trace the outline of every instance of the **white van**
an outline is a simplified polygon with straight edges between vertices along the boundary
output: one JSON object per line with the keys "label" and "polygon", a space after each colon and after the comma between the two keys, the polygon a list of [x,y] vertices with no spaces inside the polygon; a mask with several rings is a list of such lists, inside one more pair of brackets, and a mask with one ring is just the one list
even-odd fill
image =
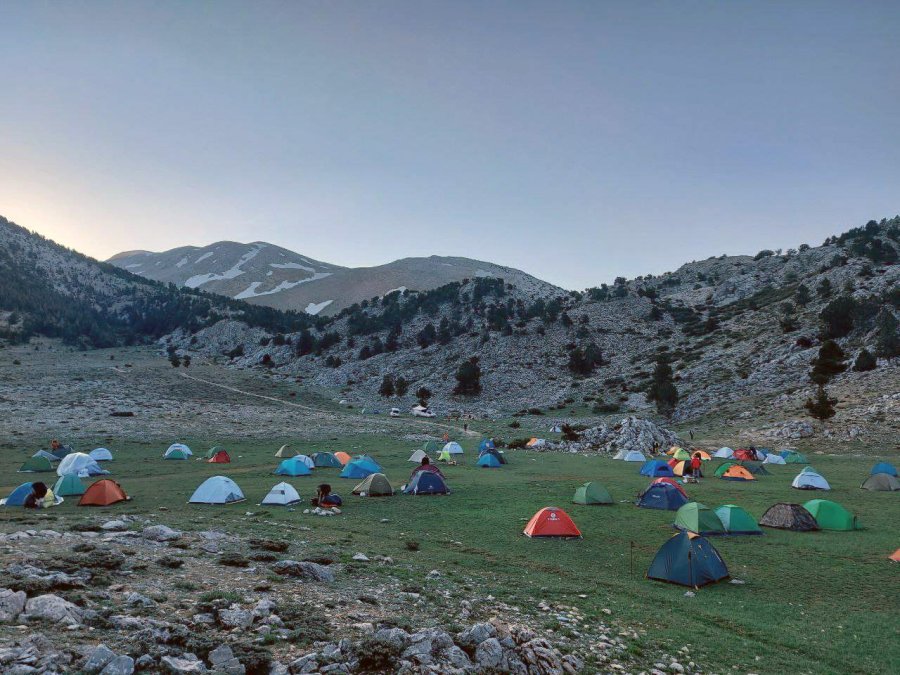
{"label": "white van", "polygon": [[399,408],[394,407],[390,409],[389,416],[394,418],[402,416]]}
{"label": "white van", "polygon": [[412,415],[414,416],[430,418],[434,418],[435,414],[430,408],[418,405],[411,409]]}

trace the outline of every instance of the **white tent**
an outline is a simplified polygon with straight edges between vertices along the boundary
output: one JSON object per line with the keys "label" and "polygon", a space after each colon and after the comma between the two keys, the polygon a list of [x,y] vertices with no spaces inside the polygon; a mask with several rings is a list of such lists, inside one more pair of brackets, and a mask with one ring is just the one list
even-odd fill
{"label": "white tent", "polygon": [[265,505],[290,505],[298,503],[301,501],[300,495],[293,486],[285,482],[281,482],[274,486],[260,504]]}
{"label": "white tent", "polygon": [[292,458],[302,463],[311,469],[315,468],[314,460],[308,456],[303,454],[299,454]]}
{"label": "white tent", "polygon": [[107,474],[110,473],[102,469],[98,463],[86,453],[69,453],[60,463],[57,469],[57,476],[63,476],[69,474],[75,474],[82,478],[92,476]]}
{"label": "white tent", "polygon": [[413,453],[408,460],[410,462],[417,463],[421,463],[422,459],[428,456],[422,449],[418,449]]}
{"label": "white tent", "polygon": [[225,504],[243,501],[245,498],[240,488],[232,479],[222,476],[213,476],[204,481],[195,491],[188,503],[218,504]]}
{"label": "white tent", "polygon": [[730,458],[734,456],[734,451],[730,448],[726,447],[722,447],[713,454],[714,457],[719,458]]}
{"label": "white tent", "polygon": [[456,442],[451,441],[444,446],[443,450],[447,452],[452,455],[457,454],[463,454],[464,452],[462,447]]}
{"label": "white tent", "polygon": [[636,451],[630,451],[624,456],[624,461],[630,462],[645,462],[647,458],[646,458],[642,452]]}
{"label": "white tent", "polygon": [[98,462],[103,461],[109,461],[113,460],[113,456],[111,452],[106,448],[97,448],[89,452],[89,456]]}
{"label": "white tent", "polygon": [[769,464],[786,465],[786,460],[779,455],[773,453],[769,453],[766,457],[762,463],[765,464]]}
{"label": "white tent", "polygon": [[616,454],[613,458],[615,460],[624,460],[629,451],[624,448],[621,448]]}
{"label": "white tent", "polygon": [[807,489],[830,490],[830,486],[825,478],[818,474],[811,471],[804,470],[793,479],[792,487],[799,489]]}
{"label": "white tent", "polygon": [[171,451],[179,450],[187,456],[192,456],[193,453],[187,445],[180,443],[174,443],[170,445],[165,454],[167,456]]}

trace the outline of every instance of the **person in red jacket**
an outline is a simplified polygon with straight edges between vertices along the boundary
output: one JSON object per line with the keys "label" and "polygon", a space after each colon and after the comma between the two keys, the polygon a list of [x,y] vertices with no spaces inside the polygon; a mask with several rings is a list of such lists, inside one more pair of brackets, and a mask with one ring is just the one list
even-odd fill
{"label": "person in red jacket", "polygon": [[691,473],[694,479],[699,479],[701,476],[701,466],[702,462],[700,452],[695,452],[691,458],[690,463]]}

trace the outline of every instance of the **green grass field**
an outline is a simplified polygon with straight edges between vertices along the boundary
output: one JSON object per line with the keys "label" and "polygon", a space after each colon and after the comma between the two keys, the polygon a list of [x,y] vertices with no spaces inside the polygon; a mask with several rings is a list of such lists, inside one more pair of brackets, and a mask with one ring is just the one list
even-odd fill
{"label": "green grass field", "polygon": [[[445,468],[452,496],[360,499],[349,494],[357,481],[337,478],[338,470],[316,470],[311,477],[288,479],[307,500],[319,482],[329,481],[346,500],[343,516],[322,519],[294,510],[255,506],[280,478],[270,474],[278,462],[273,453],[288,439],[274,438],[267,444],[215,441],[228,449],[234,463],[217,466],[198,461],[163,461],[164,446],[125,440],[108,444],[117,459],[107,465],[134,501],[103,509],[76,508],[74,498],[40,517],[66,519],[105,514],[157,512],[164,523],[184,529],[218,528],[274,536],[294,536],[338,551],[348,559],[355,552],[389,555],[413,567],[380,568],[383,574],[412,574],[420,579],[436,567],[478,596],[490,594],[530,611],[542,600],[577,606],[587,615],[647,628],[646,644],[634,643],[634,652],[661,642],[669,649],[690,644],[692,658],[714,672],[795,673],[894,673],[900,660],[897,566],[887,558],[900,544],[900,495],[859,490],[873,459],[811,456],[812,465],[830,480],[833,490],[826,494],[793,490],[789,484],[802,465],[777,466],[753,484],[708,479],[687,489],[692,498],[714,507],[727,503],[740,504],[758,519],[771,503],[827,497],[857,513],[864,531],[796,533],[768,530],[762,537],[713,538],[733,577],[745,581],[743,585],[723,583],[701,589],[690,599],[682,587],[645,580],[644,574],[655,551],[672,533],[673,512],[638,509],[631,501],[648,480],[638,475],[639,465],[577,455],[515,451],[508,454],[511,463],[498,471],[474,468],[476,440],[464,440],[467,464]],[[357,436],[301,446],[306,453],[323,450],[369,453],[379,461],[395,487],[404,483],[413,465],[406,461],[416,444],[385,437]],[[541,506],[565,507],[585,535],[582,541],[529,540],[520,534],[526,522]],[[245,492],[247,502],[223,507],[189,506],[186,500],[204,478],[218,473],[234,478]],[[0,491],[4,495],[24,480],[53,480],[53,474],[15,474],[28,453],[6,450],[0,460]],[[570,504],[575,487],[590,479],[606,484],[617,504],[603,508]],[[200,455],[212,445],[206,438],[185,440]],[[22,517],[22,510],[1,509],[0,518],[8,521]],[[311,532],[299,532],[276,524],[309,526]],[[420,551],[408,551],[407,541],[419,542]]]}

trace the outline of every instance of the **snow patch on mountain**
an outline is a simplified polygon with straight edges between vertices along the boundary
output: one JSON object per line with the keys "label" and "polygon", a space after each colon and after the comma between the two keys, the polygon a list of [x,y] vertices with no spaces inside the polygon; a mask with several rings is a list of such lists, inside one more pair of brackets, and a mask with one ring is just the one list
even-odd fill
{"label": "snow patch on mountain", "polygon": [[237,277],[244,273],[241,267],[254,258],[266,244],[257,244],[256,248],[252,249],[242,256],[233,267],[221,274],[212,273],[195,275],[185,281],[184,286],[191,288],[197,288],[211,281],[218,280],[232,279]]}
{"label": "snow patch on mountain", "polygon": [[310,302],[305,308],[305,312],[312,315],[316,315],[331,304],[333,303],[333,300],[327,300],[320,303],[314,303]]}

